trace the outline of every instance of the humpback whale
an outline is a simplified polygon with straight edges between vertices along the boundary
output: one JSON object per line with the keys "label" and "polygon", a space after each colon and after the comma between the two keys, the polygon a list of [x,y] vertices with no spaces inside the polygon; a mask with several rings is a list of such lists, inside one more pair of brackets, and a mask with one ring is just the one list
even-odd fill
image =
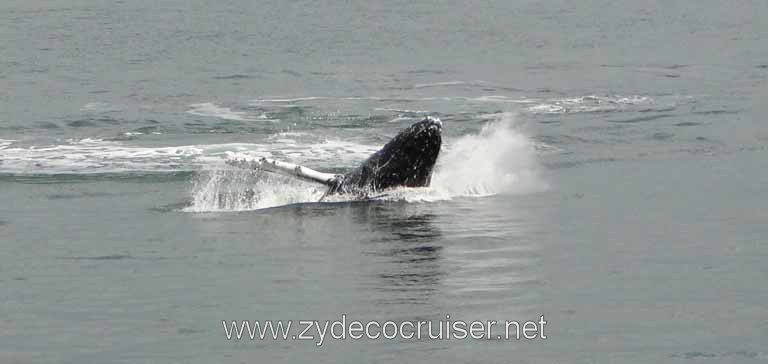
{"label": "humpback whale", "polygon": [[390,141],[355,168],[344,174],[333,174],[320,172],[300,165],[263,158],[257,161],[233,160],[226,162],[234,166],[283,174],[326,185],[328,189],[324,196],[336,194],[347,194],[363,196],[393,187],[425,187],[430,185],[433,169],[441,148],[442,122],[437,118],[428,117],[402,130]]}

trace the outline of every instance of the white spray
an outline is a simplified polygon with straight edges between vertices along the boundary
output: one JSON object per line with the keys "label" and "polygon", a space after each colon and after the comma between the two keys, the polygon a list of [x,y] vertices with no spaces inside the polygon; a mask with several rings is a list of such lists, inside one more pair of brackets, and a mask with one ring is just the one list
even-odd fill
{"label": "white spray", "polygon": [[238,211],[253,210],[298,203],[318,201],[322,196],[326,188],[316,184],[303,181],[266,172],[259,172],[220,166],[218,167],[208,167],[200,173],[199,180],[195,181],[192,192],[193,199],[191,205],[184,211],[197,212],[228,211]]}
{"label": "white spray", "polygon": [[498,119],[484,126],[478,134],[465,136],[447,144],[443,149],[432,181],[432,189],[439,195],[450,197],[463,196],[485,196],[504,193],[529,193],[544,189],[546,185],[538,176],[538,167],[536,162],[534,146],[528,137],[513,127],[513,114],[504,112]]}

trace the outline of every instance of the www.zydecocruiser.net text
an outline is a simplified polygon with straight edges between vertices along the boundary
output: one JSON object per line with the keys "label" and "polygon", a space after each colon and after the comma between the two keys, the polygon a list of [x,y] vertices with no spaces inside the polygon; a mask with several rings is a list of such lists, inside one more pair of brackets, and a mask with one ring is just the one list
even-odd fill
{"label": "www.zydecocruiser.net text", "polygon": [[319,347],[329,338],[335,340],[386,339],[391,340],[395,339],[416,340],[426,339],[435,340],[491,339],[502,340],[541,339],[546,341],[545,326],[547,322],[542,314],[537,320],[523,322],[512,320],[498,322],[493,320],[475,321],[452,320],[448,314],[444,320],[426,321],[370,321],[348,320],[345,314],[338,320],[222,320],[225,336],[229,340],[293,340],[312,341]]}

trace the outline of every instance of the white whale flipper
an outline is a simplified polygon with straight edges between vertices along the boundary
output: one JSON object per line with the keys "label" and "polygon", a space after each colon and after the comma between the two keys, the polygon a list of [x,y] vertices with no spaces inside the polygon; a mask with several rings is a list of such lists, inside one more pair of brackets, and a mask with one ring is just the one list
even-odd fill
{"label": "white whale flipper", "polygon": [[280,174],[292,177],[297,177],[307,181],[320,183],[332,187],[341,176],[339,175],[321,172],[302,166],[296,164],[274,160],[266,158],[260,158],[262,159],[249,161],[245,160],[227,160],[226,164],[240,168],[256,170],[262,170]]}

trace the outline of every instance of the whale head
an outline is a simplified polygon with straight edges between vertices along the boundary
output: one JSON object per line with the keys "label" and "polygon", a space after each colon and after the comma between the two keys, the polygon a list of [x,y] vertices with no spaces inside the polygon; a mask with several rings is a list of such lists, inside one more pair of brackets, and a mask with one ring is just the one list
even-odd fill
{"label": "whale head", "polygon": [[424,187],[430,185],[433,169],[440,151],[441,143],[442,122],[438,118],[426,117],[425,119],[402,130],[380,150],[373,154],[359,166],[341,177],[330,189],[328,193],[363,193],[396,187]]}

